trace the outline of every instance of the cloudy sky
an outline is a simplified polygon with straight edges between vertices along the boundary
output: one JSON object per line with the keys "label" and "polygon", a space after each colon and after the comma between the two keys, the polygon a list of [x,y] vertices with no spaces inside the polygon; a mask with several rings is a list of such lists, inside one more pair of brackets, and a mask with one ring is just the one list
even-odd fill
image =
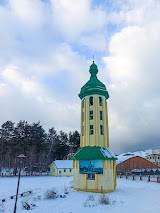
{"label": "cloudy sky", "polygon": [[116,153],[128,151],[144,150],[150,148],[160,148],[160,63],[160,0],[82,0],[78,1],[72,0],[0,0],[0,119],[0,126],[9,119],[16,123],[21,120],[25,120],[29,123],[40,121],[45,129],[53,127],[58,131],[62,129],[67,132],[75,130],[79,130],[80,118],[80,100],[78,97],[79,90],[90,77],[88,70],[94,56],[99,69],[98,77],[106,86],[110,95],[108,102],[109,119],[110,141],[111,149]]}

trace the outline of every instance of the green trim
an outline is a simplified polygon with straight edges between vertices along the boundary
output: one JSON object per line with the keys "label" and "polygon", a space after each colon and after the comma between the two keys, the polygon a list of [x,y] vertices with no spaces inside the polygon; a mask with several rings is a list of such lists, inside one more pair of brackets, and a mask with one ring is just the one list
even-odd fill
{"label": "green trim", "polygon": [[94,61],[93,63],[90,67],[90,70],[89,71],[91,75],[90,79],[81,89],[80,94],[79,92],[79,96],[82,100],[85,96],[89,95],[93,95],[96,94],[100,95],[105,96],[106,99],[110,98],[109,97],[108,91],[106,90],[106,86],[100,81],[98,79],[96,75],[98,73],[98,69],[96,64],[94,64]]}
{"label": "green trim", "polygon": [[[72,160],[115,160],[117,159],[114,155],[109,149],[109,148],[104,147],[92,146],[84,146],[86,147],[81,147],[77,152],[72,158]],[[109,151],[110,157],[108,157],[102,152],[104,151],[106,150],[108,153]]]}

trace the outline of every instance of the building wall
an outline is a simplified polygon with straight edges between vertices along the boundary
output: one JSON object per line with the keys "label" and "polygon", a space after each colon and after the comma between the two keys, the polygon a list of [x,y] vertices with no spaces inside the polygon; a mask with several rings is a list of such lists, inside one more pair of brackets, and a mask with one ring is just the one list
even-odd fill
{"label": "building wall", "polygon": [[79,171],[79,162],[80,161],[76,160],[74,162],[73,160],[74,176],[74,189],[77,190],[82,191],[101,192],[110,192],[115,190],[116,186],[116,162],[112,160],[104,160],[103,163],[103,174],[95,174],[95,180],[87,180],[87,174],[80,174]]}
{"label": "building wall", "polygon": [[123,171],[123,172],[127,171],[131,171],[133,169],[143,169],[154,168],[158,168],[157,165],[154,164],[145,159],[138,156],[130,158],[127,160],[126,160],[123,162],[117,165],[117,171]]}
{"label": "building wall", "polygon": [[57,168],[55,164],[56,163],[52,163],[50,167],[50,175],[53,176],[73,176],[73,168]]}
{"label": "building wall", "polygon": [[146,155],[146,159],[155,164],[159,167],[160,167],[160,154],[151,154],[147,156]]}
{"label": "building wall", "polygon": [[[109,142],[108,123],[108,114],[106,98],[103,96],[97,95],[93,95],[91,96],[87,96],[82,100],[81,109],[81,127],[80,136],[81,134],[80,141],[80,145],[81,147],[86,146],[102,146],[109,147]],[[90,125],[93,125],[93,131],[94,131],[93,135],[90,135]],[[93,97],[93,105],[90,106],[89,102],[89,98],[92,97]],[[103,127],[103,135],[101,135],[100,129],[100,125],[104,126]],[[102,106],[100,106],[99,101],[99,97],[103,98],[102,99]],[[93,111],[93,119],[90,119],[90,111]],[[100,111],[102,111],[102,121],[100,118]]]}

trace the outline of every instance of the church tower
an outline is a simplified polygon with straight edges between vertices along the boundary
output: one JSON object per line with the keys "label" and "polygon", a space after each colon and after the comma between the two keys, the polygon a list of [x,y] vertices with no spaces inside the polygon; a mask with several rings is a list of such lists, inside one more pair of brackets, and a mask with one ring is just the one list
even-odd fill
{"label": "church tower", "polygon": [[108,91],[106,90],[106,86],[100,81],[98,80],[97,76],[98,70],[97,65],[93,62],[89,71],[91,75],[89,80],[81,89],[79,96],[81,100],[81,109],[80,144],[80,148],[77,152],[72,159],[73,159],[74,179],[74,189],[82,191],[105,192],[110,192],[115,190],[116,186],[116,158],[114,154],[110,151],[109,146],[109,140],[108,119],[107,100],[109,97]]}

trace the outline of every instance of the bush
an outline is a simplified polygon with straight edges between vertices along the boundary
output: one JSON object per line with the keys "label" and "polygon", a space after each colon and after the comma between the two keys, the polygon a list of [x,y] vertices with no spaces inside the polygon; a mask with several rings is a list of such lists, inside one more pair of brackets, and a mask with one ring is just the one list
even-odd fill
{"label": "bush", "polygon": [[84,207],[93,207],[97,205],[97,204],[93,195],[89,195],[85,202],[83,203]]}
{"label": "bush", "polygon": [[4,203],[2,203],[4,202],[0,203],[0,213],[1,213],[5,212]]}
{"label": "bush", "polygon": [[99,203],[103,205],[107,205],[110,204],[110,201],[108,197],[104,194],[102,194],[99,199]]}
{"label": "bush", "polygon": [[55,188],[51,189],[49,189],[45,192],[44,197],[46,199],[54,199],[59,197],[57,192]]}

